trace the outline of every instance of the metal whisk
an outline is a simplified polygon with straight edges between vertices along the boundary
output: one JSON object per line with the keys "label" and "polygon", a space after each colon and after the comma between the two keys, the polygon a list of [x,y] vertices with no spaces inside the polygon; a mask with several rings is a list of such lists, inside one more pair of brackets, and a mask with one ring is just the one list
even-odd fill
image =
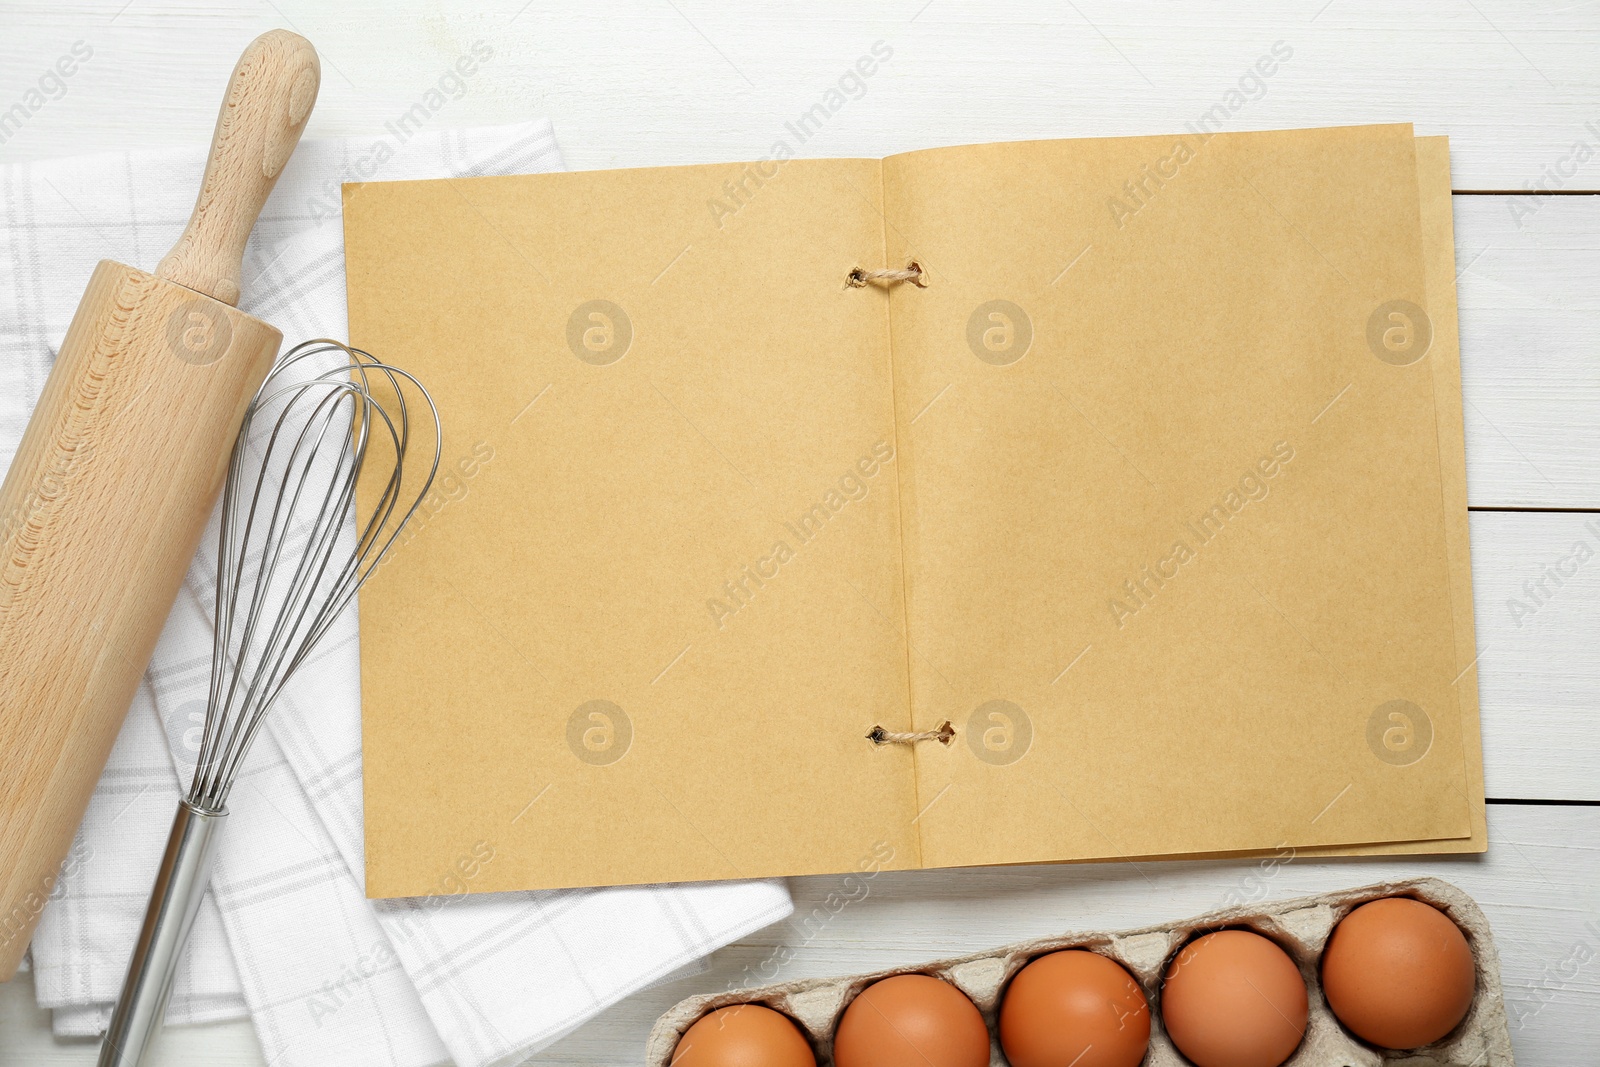
{"label": "metal whisk", "polygon": [[[426,389],[410,374],[337,342],[319,339],[296,346],[278,361],[252,402],[233,450],[222,502],[215,602],[215,634],[208,703],[194,778],[178,809],[121,995],[100,1052],[100,1067],[135,1067],[159,1028],[179,959],[206,887],[230,790],[252,741],[285,685],[369,577],[428,492],[440,462],[438,414]],[[432,421],[433,458],[426,475],[405,479],[414,411]],[[369,480],[358,503],[357,481]]]}

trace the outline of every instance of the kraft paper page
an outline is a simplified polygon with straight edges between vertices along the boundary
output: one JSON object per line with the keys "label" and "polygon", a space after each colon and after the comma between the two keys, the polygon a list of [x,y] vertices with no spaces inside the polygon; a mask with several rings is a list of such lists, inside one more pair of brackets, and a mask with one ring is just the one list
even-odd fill
{"label": "kraft paper page", "polygon": [[[1460,790],[1470,812],[1472,831],[1467,837],[1391,842],[1353,846],[1294,846],[1283,840],[1271,849],[1187,854],[1193,858],[1262,856],[1265,871],[1295,858],[1484,852],[1488,848],[1476,673],[1477,656],[1472,608],[1463,428],[1448,139],[1444,137],[1417,138],[1418,169],[1431,327],[1435,335],[1425,358],[1433,362],[1452,583],[1452,599],[1459,670],[1455,683],[1462,719],[1464,773]],[[1374,755],[1402,766],[1419,761],[1430,753],[1423,738],[1431,736],[1431,721],[1385,718],[1385,731],[1375,739]],[[1158,855],[1135,859],[1169,858]]]}
{"label": "kraft paper page", "polygon": [[[892,157],[347,186],[346,218],[351,337],[420,376],[440,404],[447,467],[424,516],[361,596],[369,896],[428,894],[477,841],[493,841],[498,859],[468,887],[480,891],[973,864],[1290,849],[1337,854],[1482,849],[1482,778],[1472,644],[1446,158],[1400,126],[1213,137],[1175,161],[1175,137],[989,145]],[[1390,305],[1434,312],[1427,358],[1384,346]],[[846,289],[847,271],[917,259],[929,287]],[[873,745],[870,729],[927,730],[954,725],[954,744]]]}
{"label": "kraft paper page", "polygon": [[744,877],[920,864],[910,751],[878,751],[864,738],[873,725],[908,727],[891,390],[883,308],[842,284],[849,268],[882,255],[878,162],[795,162],[720,230],[704,207],[744,166],[366,185],[346,190],[351,331],[358,343],[389,354],[426,382],[440,408],[447,470],[440,501],[362,593],[364,748],[369,895],[431,893],[464,849],[487,839],[498,857],[470,886],[475,891]]}
{"label": "kraft paper page", "polygon": [[[928,289],[895,292],[893,313],[914,709],[920,729],[949,719],[968,744],[918,747],[919,803],[938,797],[939,817],[923,819],[924,862],[931,866],[1444,838],[1471,835],[1456,688],[1457,662],[1432,364],[1412,352],[1373,351],[1370,323],[1426,302],[1415,155],[1409,126],[1215,136],[1186,154],[1179,138],[989,145],[895,156],[885,162],[891,261],[914,255],[932,277]],[[1395,713],[1432,727],[1425,760],[1374,759]],[[1107,175],[1173,172],[1125,213],[1106,210]]]}
{"label": "kraft paper page", "polygon": [[[1417,141],[1424,247],[1427,256],[1428,308],[1433,339],[1426,357],[1433,366],[1450,563],[1458,671],[1454,681],[1462,729],[1464,774],[1460,788],[1472,821],[1471,836],[1449,840],[1401,842],[1369,845],[1357,850],[1303,850],[1308,854],[1348,854],[1379,855],[1486,851],[1487,835],[1477,673],[1478,656],[1473,615],[1466,481],[1464,459],[1464,421],[1459,344],[1452,200],[1447,137],[1419,137]],[[1416,724],[1402,720],[1387,724],[1394,732],[1380,736],[1378,748],[1386,758],[1403,764],[1426,757]]]}
{"label": "kraft paper page", "polygon": [[[1463,410],[1455,286],[1455,264],[1448,142],[1447,137],[1418,137],[1417,148],[1430,323],[1434,336],[1426,358],[1433,363],[1451,574],[1458,670],[1455,685],[1461,713],[1464,772],[1460,791],[1470,810],[1472,833],[1467,837],[1347,846],[1294,847],[1285,843],[1261,853],[1269,865],[1297,857],[1366,856],[1484,852],[1488,847],[1476,667],[1478,656],[1474,634],[1465,471]],[[1373,753],[1403,766],[1428,756],[1421,737],[1431,734],[1431,721],[1388,720]]]}

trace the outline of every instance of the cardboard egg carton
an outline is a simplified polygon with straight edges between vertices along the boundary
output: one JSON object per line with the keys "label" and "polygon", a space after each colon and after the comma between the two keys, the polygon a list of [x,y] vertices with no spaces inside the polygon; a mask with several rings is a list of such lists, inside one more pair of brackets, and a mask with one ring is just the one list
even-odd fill
{"label": "cardboard egg carton", "polygon": [[[1121,963],[1137,981],[1151,1005],[1151,1045],[1142,1067],[1186,1067],[1189,1063],[1172,1044],[1161,1023],[1160,987],[1169,962],[1193,936],[1222,928],[1249,929],[1274,941],[1294,959],[1307,986],[1310,1009],[1305,1038],[1285,1067],[1510,1067],[1514,1064],[1496,954],[1488,921],[1473,899],[1453,884],[1433,878],[1394,881],[1273,903],[1221,909],[1184,921],[1119,932],[1087,932],[1027,940],[973,955],[840,978],[815,978],[687,998],[661,1015],[647,1041],[645,1067],[668,1067],[681,1034],[706,1013],[740,1003],[760,1003],[787,1015],[799,1025],[814,1047],[820,1067],[833,1067],[832,1036],[842,1014],[858,993],[878,980],[900,974],[924,973],[949,981],[966,993],[981,1011],[991,1035],[990,1067],[1009,1067],[998,1043],[998,1009],[1009,980],[1035,957],[1072,947],[1094,950]],[[1465,933],[1476,963],[1476,997],[1464,1021],[1444,1039],[1422,1049],[1401,1052],[1377,1049],[1355,1038],[1338,1023],[1322,995],[1318,962],[1335,924],[1357,906],[1387,896],[1411,896],[1442,909]]]}

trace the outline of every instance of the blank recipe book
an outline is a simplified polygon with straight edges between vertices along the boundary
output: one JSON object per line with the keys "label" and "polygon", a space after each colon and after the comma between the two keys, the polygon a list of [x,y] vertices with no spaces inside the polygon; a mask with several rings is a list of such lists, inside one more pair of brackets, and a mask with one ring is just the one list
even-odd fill
{"label": "blank recipe book", "polygon": [[1332,129],[973,145],[894,156],[346,185],[344,207],[352,342],[419,376],[437,401],[443,426],[441,477],[416,521],[360,597],[368,891],[374,897],[426,894],[479,841],[495,845],[473,891],[1294,849],[1299,854],[1481,851],[1485,848],[1447,146],[1402,124]]}

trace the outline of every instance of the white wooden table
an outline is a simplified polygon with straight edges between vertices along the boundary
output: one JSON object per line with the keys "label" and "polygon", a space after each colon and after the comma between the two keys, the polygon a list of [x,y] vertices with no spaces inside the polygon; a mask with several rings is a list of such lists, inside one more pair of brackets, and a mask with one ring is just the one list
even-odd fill
{"label": "white wooden table", "polygon": [[[960,142],[1177,131],[1221,100],[1277,41],[1293,54],[1226,122],[1229,130],[1409,120],[1422,132],[1452,136],[1473,552],[1491,846],[1487,857],[1287,864],[1259,884],[1246,863],[1118,864],[882,875],[864,899],[825,921],[817,911],[836,879],[795,879],[796,918],[717,954],[710,972],[629,999],[533,1061],[545,1064],[635,1063],[653,1017],[684,994],[725,986],[792,947],[781,977],[842,973],[968,951],[1062,928],[1139,924],[1201,912],[1242,887],[1273,898],[1413,873],[1453,879],[1481,901],[1496,930],[1519,1063],[1532,1067],[1600,1063],[1600,562],[1588,562],[1536,611],[1518,619],[1508,602],[1580,541],[1600,549],[1600,194],[1600,20],[1595,0],[1302,0],[1273,4],[1093,0],[826,0],[782,7],[699,0],[638,0],[605,6],[514,0],[459,5],[440,0],[287,0],[211,4],[178,0],[2,0],[0,21],[0,110],[11,105],[77,40],[94,51],[66,87],[0,145],[0,159],[18,160],[206,138],[215,119],[215,95],[243,43],[263,29],[284,24],[311,38],[324,58],[324,88],[307,136],[373,135],[412,106],[465,49],[481,39],[495,55],[432,120],[440,128],[550,116],[573,169],[756,159],[877,40],[892,46],[893,58],[801,152],[821,156],[869,155]],[[0,1066],[93,1063],[92,1045],[54,1043],[25,976],[0,989]],[[158,1048],[159,1063],[259,1064],[262,1060],[247,1022],[171,1031]],[[1509,196],[1540,184],[1559,196]]]}

